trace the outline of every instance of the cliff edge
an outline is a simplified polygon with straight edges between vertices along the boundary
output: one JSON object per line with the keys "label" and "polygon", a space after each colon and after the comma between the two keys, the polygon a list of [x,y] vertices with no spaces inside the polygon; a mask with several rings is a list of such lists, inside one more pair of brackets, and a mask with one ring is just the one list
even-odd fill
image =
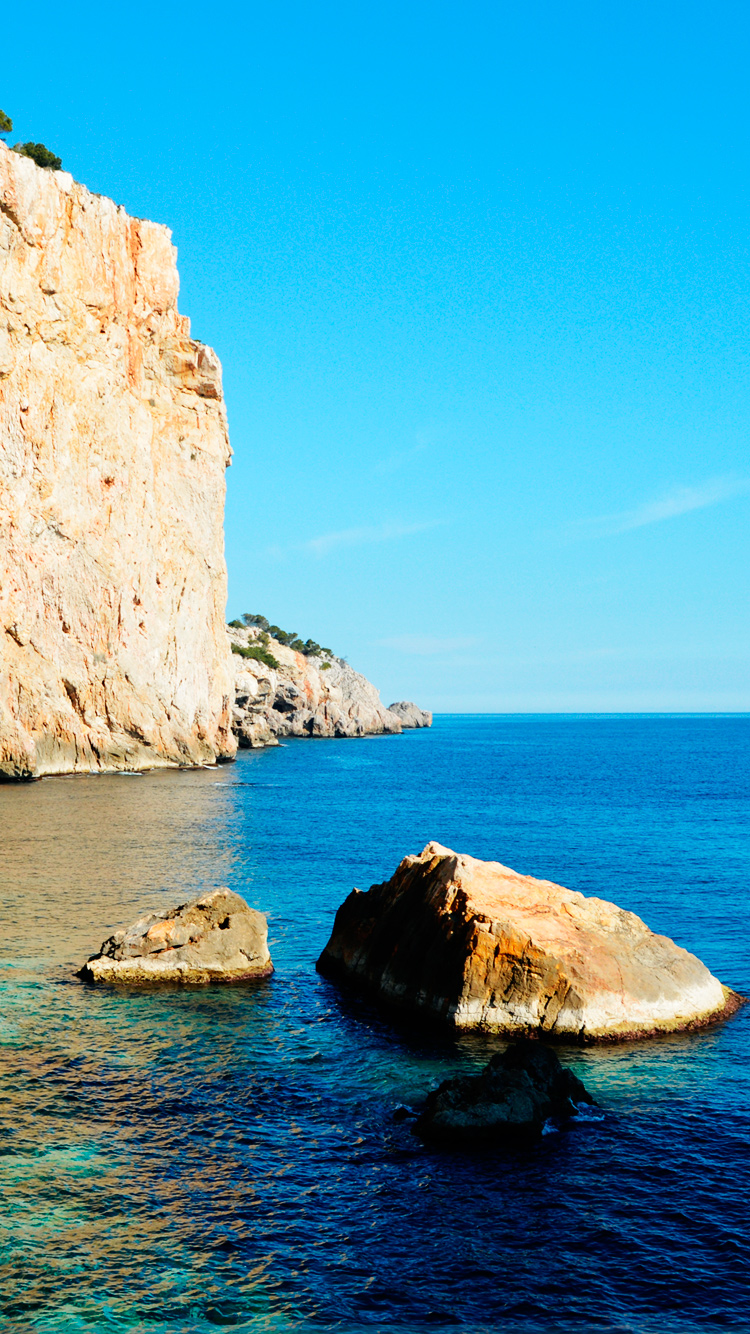
{"label": "cliff edge", "polygon": [[167,228],[130,217],[110,200],[91,194],[67,173],[47,171],[0,145],[0,777],[21,778],[46,774],[209,762],[232,755],[233,670],[225,628],[226,574],[223,546],[224,474],[230,455],[219,362],[212,350],[190,339],[188,320],[178,314],[176,254]]}
{"label": "cliff edge", "polygon": [[[358,737],[374,734],[401,733],[402,720],[383,705],[376,687],[344,661],[325,651],[320,655],[307,656],[254,629],[228,626],[227,630],[233,649],[235,674],[234,729],[240,748],[256,748],[277,744],[279,737]],[[261,647],[271,662],[249,656]]]}

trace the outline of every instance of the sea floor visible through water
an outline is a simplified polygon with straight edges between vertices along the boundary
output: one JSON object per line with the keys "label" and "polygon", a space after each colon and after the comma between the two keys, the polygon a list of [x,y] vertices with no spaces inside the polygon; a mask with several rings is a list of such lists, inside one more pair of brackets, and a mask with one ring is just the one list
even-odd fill
{"label": "sea floor visible through water", "polygon": [[[750,995],[747,904],[750,863],[750,716],[440,716],[430,730],[360,740],[296,741],[213,770],[56,779],[0,790],[0,1330],[47,1333],[202,1334],[223,1327],[255,1332],[472,1331],[617,1331],[644,1334],[750,1331],[750,1005],[726,1023],[695,1034],[558,1052],[595,1094],[600,1108],[523,1151],[468,1153],[425,1148],[393,1111],[415,1104],[444,1077],[480,1067],[503,1043],[488,1036],[458,1036],[389,1017],[316,975],[314,966],[344,895],[389,877],[402,857],[432,841],[618,902],[698,955],[728,985]],[[248,986],[147,991],[87,988],[73,972],[116,926],[224,884],[267,913],[275,976]]]}

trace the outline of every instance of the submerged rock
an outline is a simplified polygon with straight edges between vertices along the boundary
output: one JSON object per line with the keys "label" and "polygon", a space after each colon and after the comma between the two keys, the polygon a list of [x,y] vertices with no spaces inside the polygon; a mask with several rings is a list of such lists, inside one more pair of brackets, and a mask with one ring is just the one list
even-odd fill
{"label": "submerged rock", "polygon": [[79,975],[89,982],[131,984],[160,982],[201,983],[245,980],[269,975],[273,968],[267,946],[267,921],[263,914],[250,908],[240,896],[226,889],[219,889],[181,906],[141,918],[128,928],[116,932],[82,968]]}
{"label": "submerged rock", "polygon": [[428,1096],[424,1108],[415,1125],[415,1130],[426,1139],[466,1145],[505,1142],[522,1136],[539,1135],[548,1120],[566,1121],[576,1114],[580,1104],[593,1104],[594,1100],[581,1081],[568,1069],[563,1067],[553,1051],[537,1042],[521,1041],[511,1045],[501,1054],[494,1056],[478,1076],[447,1080]]}
{"label": "submerged rock", "polygon": [[432,712],[420,709],[414,702],[400,701],[389,705],[389,712],[393,713],[400,719],[403,728],[419,728],[432,726]]}
{"label": "submerged rock", "polygon": [[641,919],[611,903],[520,874],[498,863],[478,861],[431,842],[419,856],[406,856],[391,880],[364,893],[355,889],[339,908],[330,940],[318,962],[319,972],[347,981],[383,1001],[439,1019],[458,1028],[591,1040],[635,1038],[699,1027],[735,1012],[743,999],[722,985],[697,958],[666,937],[654,934]]}

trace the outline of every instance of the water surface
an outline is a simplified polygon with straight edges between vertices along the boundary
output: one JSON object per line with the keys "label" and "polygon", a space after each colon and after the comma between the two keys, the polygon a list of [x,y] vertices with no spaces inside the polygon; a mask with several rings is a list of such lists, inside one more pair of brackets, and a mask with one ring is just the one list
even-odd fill
{"label": "water surface", "polygon": [[[402,856],[432,840],[615,900],[700,955],[725,983],[750,993],[746,908],[750,862],[750,717],[441,717],[431,730],[391,738],[291,743],[214,770],[52,780],[0,790],[0,1326],[10,1330],[199,1333],[225,1326],[247,1331],[427,1329],[697,1331],[750,1330],[750,1075],[747,1061],[750,1006],[728,1023],[695,1035],[563,1053],[598,1098],[604,1112],[521,1153],[467,1155],[427,1149],[392,1114],[399,1104],[413,1105],[442,1077],[480,1065],[501,1044],[488,1037],[454,1037],[391,1021],[317,976],[313,967],[344,894],[389,876]],[[251,987],[142,992],[87,989],[72,973],[112,929],[143,913],[226,883],[268,914],[274,979]]]}

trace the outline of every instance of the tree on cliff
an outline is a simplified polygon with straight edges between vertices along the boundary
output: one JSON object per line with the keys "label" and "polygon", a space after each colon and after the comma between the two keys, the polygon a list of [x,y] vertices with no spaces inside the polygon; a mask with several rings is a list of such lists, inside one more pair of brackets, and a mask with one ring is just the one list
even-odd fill
{"label": "tree on cliff", "polygon": [[13,151],[30,158],[40,167],[55,170],[60,170],[62,166],[61,158],[52,153],[44,144],[30,142],[13,145]]}
{"label": "tree on cliff", "polygon": [[13,128],[13,124],[12,120],[4,111],[0,110],[0,137],[4,137],[6,134],[11,132]]}
{"label": "tree on cliff", "polygon": [[[229,622],[230,627],[240,629],[247,627],[260,629],[261,633],[261,642],[267,644],[269,636],[281,643],[306,656],[327,656],[331,659],[334,655],[330,649],[321,646],[311,638],[303,642],[297,635],[296,631],[292,632],[283,631],[278,625],[273,625],[263,616],[259,614],[244,613],[241,618]],[[240,652],[239,648],[233,651]]]}

